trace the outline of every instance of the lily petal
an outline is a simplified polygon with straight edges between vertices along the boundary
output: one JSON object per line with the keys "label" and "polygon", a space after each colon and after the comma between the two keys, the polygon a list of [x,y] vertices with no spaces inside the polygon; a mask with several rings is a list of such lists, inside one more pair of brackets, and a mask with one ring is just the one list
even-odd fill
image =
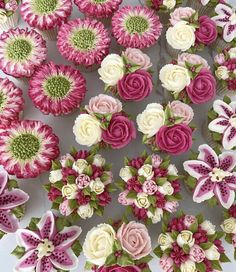
{"label": "lily petal", "polygon": [[214,188],[216,183],[211,181],[212,180],[208,177],[206,177],[199,180],[197,185],[195,188],[193,196],[193,201],[197,203],[200,203],[206,200],[211,199],[214,195]]}
{"label": "lily petal", "polygon": [[235,190],[236,190],[236,172],[234,172],[233,175],[234,176],[226,177],[224,180],[230,188],[230,189]]}
{"label": "lily petal", "polygon": [[222,182],[216,184],[214,192],[216,196],[221,204],[225,209],[229,209],[232,205],[234,202],[235,197],[235,193],[233,189],[232,191],[227,184],[227,183],[222,181]]}
{"label": "lily petal", "polygon": [[230,42],[233,41],[233,40],[236,36],[236,25],[232,25],[229,21],[225,26],[223,32],[223,37],[226,42]]}
{"label": "lily petal", "polygon": [[23,247],[27,250],[36,248],[41,241],[41,240],[38,234],[30,230],[26,229],[20,229],[16,232],[16,236],[17,242],[18,244]]}
{"label": "lily petal", "polygon": [[53,239],[53,243],[56,248],[57,246],[57,249],[61,249],[70,247],[75,241],[79,236],[81,234],[82,230],[80,227],[76,226],[72,226],[70,227],[66,227],[59,233],[57,233]]}
{"label": "lily petal", "polygon": [[218,27],[224,28],[224,25],[225,27],[227,21],[228,21],[227,17],[224,15],[220,14],[220,15],[213,16],[211,19],[215,22]]}
{"label": "lily petal", "polygon": [[233,149],[236,145],[236,128],[232,126],[229,126],[226,130],[223,135],[222,144],[224,148],[224,149],[229,150]]}
{"label": "lily petal", "polygon": [[232,8],[229,7],[229,6],[222,4],[218,4],[215,8],[215,12],[218,14],[225,15],[226,17],[230,17],[233,13]]}
{"label": "lily petal", "polygon": [[15,269],[16,271],[23,272],[30,272],[34,271],[35,268],[37,264],[38,259],[37,254],[38,253],[34,250],[29,250],[31,251],[26,252],[26,254],[21,258],[19,263],[17,265]]}
{"label": "lily petal", "polygon": [[210,122],[208,126],[209,130],[222,134],[223,134],[227,127],[228,127],[229,123],[229,119],[224,117],[219,117]]}
{"label": "lily petal", "polygon": [[197,179],[202,178],[200,177],[208,176],[212,169],[210,168],[208,164],[202,161],[196,160],[188,160],[190,161],[186,161],[183,163],[184,169],[189,175]]}
{"label": "lily petal", "polygon": [[47,257],[43,257],[38,263],[36,267],[36,272],[55,272],[58,270],[54,269],[54,268],[49,258]]}
{"label": "lily petal", "polygon": [[227,117],[225,118],[230,118],[234,113],[232,109],[228,104],[221,100],[216,100],[215,102],[214,100],[213,107],[214,111],[220,116]]}
{"label": "lily petal", "polygon": [[233,112],[236,113],[236,101],[232,101],[229,105],[232,109]]}
{"label": "lily petal", "polygon": [[0,230],[4,232],[5,233],[13,233],[17,231],[18,227],[19,227],[17,218],[8,211],[2,210],[0,210]]}
{"label": "lily petal", "polygon": [[1,195],[0,196],[0,209],[9,210],[7,209],[12,209],[18,206],[22,205],[28,201],[29,197],[29,195],[23,191],[19,189],[14,189],[11,191],[5,190],[5,192]]}
{"label": "lily petal", "polygon": [[57,250],[56,248],[50,257],[50,259],[53,265],[57,268],[64,270],[72,270],[77,268],[78,264],[78,258],[70,248],[66,250]]}
{"label": "lily petal", "polygon": [[0,195],[1,195],[6,187],[8,179],[8,173],[3,169],[1,169],[0,172]]}
{"label": "lily petal", "polygon": [[218,157],[216,153],[209,145],[205,144],[201,145],[200,145],[198,149],[199,151],[198,159],[205,162],[206,163],[212,168],[219,166],[219,161]]}
{"label": "lily petal", "polygon": [[236,165],[236,152],[234,151],[227,151],[223,152],[223,153],[219,155],[220,167],[222,170],[232,172]]}
{"label": "lily petal", "polygon": [[55,219],[53,213],[51,211],[47,211],[43,217],[41,219],[37,225],[39,229],[41,237],[44,239],[48,239],[51,240],[51,239],[55,233]]}

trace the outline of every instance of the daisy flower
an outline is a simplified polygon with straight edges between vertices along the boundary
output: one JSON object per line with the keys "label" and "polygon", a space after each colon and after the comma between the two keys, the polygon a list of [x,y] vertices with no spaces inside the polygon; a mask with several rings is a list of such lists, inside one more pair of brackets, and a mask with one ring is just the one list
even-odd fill
{"label": "daisy flower", "polygon": [[30,81],[29,91],[29,95],[33,102],[35,106],[45,114],[51,113],[54,115],[69,114],[75,109],[80,107],[81,101],[84,99],[86,91],[86,82],[84,78],[79,71],[69,66],[59,65],[54,64],[53,62],[51,62],[42,65],[35,73]]}
{"label": "daisy flower", "polygon": [[0,164],[3,165],[6,170],[10,175],[14,175],[18,178],[35,178],[44,171],[48,171],[51,167],[52,161],[58,157],[59,153],[59,139],[53,132],[51,127],[39,121],[27,120],[13,122],[2,132],[0,134]]}
{"label": "daisy flower", "polygon": [[88,18],[84,19],[80,19],[78,18],[62,25],[59,31],[58,36],[57,45],[60,52],[66,59],[73,62],[78,65],[84,65],[85,67],[89,67],[95,64],[100,64],[103,59],[109,52],[109,48],[111,40],[107,31],[102,23]]}
{"label": "daisy flower", "polygon": [[22,90],[15,86],[15,84],[6,78],[0,78],[0,119],[1,125],[9,125],[11,121],[18,120],[20,114],[23,110],[24,103],[23,94]]}
{"label": "daisy flower", "polygon": [[4,73],[18,78],[21,77],[30,77],[34,72],[35,68],[39,66],[46,58],[47,50],[45,42],[40,34],[33,30],[15,28],[17,29],[11,29],[7,32],[2,33],[0,37],[0,69],[2,69]]}
{"label": "daisy flower", "polygon": [[162,29],[162,25],[160,22],[159,18],[154,11],[146,7],[138,6],[134,7],[130,6],[125,6],[117,11],[114,15],[112,19],[112,31],[113,35],[116,39],[119,44],[125,47],[138,48],[146,48],[151,46],[155,44],[161,34]]}

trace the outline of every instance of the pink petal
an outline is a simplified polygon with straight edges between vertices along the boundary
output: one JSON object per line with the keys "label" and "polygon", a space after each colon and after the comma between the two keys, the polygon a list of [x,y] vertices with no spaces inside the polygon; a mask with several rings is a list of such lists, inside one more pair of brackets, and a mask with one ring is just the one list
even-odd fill
{"label": "pink petal", "polygon": [[37,253],[35,250],[30,250],[32,251],[29,251],[21,258],[19,263],[17,265],[15,269],[16,271],[23,272],[29,272],[34,271],[35,268],[37,264],[37,258],[38,260]]}
{"label": "pink petal", "polygon": [[58,270],[54,269],[54,268],[49,258],[47,257],[43,257],[38,263],[36,267],[36,272],[55,272]]}
{"label": "pink petal", "polygon": [[216,23],[217,26],[223,28],[226,24],[227,21],[228,23],[228,20],[226,16],[224,15],[217,15],[213,17],[212,16],[212,20]]}
{"label": "pink petal", "polygon": [[225,171],[227,171],[232,172],[236,165],[236,152],[234,151],[227,151],[223,152],[223,153],[219,155],[220,164],[220,168],[224,170]]}
{"label": "pink petal", "polygon": [[0,196],[0,209],[9,210],[7,209],[12,209],[18,206],[22,205],[28,201],[29,197],[25,192],[19,189],[14,189],[11,191],[5,190],[5,192],[1,195]]}
{"label": "pink petal", "polygon": [[199,151],[198,159],[203,161],[207,163],[211,168],[217,167],[219,164],[219,160],[217,155],[213,149],[208,145],[206,144],[202,144],[204,145],[200,145],[198,149]]}
{"label": "pink petal", "polygon": [[188,160],[190,161],[186,161],[183,163],[184,169],[189,175],[197,179],[202,178],[200,177],[208,176],[209,172],[211,172],[212,169],[209,166],[209,165],[202,161],[196,160]]}
{"label": "pink petal", "polygon": [[23,247],[27,250],[36,248],[41,241],[41,240],[38,234],[30,230],[26,229],[19,229],[16,234],[18,244]]}
{"label": "pink petal", "polygon": [[215,12],[218,14],[225,15],[226,17],[230,17],[232,14],[233,13],[232,8],[229,7],[229,6],[222,4],[218,4],[215,8]]}
{"label": "pink petal", "polygon": [[51,239],[55,233],[55,219],[53,213],[51,211],[47,211],[46,213],[41,219],[37,225],[40,231],[40,236],[41,234],[42,239],[47,239],[51,240]]}
{"label": "pink petal", "polygon": [[216,100],[215,102],[214,100],[213,107],[214,111],[220,116],[227,117],[225,118],[229,118],[235,113],[231,110],[233,109],[228,104],[221,100]]}
{"label": "pink petal", "polygon": [[1,169],[0,172],[0,195],[2,194],[7,184],[8,178],[8,173],[3,169]]}
{"label": "pink petal", "polygon": [[226,182],[230,189],[235,190],[236,190],[236,173],[233,173],[233,176],[227,177],[223,180]]}
{"label": "pink petal", "polygon": [[4,232],[5,233],[15,233],[18,228],[18,221],[16,217],[8,212],[9,211],[1,210],[0,211],[0,230]]}
{"label": "pink petal", "polygon": [[229,188],[229,187],[226,182],[222,181],[222,182],[216,184],[214,192],[216,196],[221,204],[225,209],[229,209],[232,205],[234,202],[235,196],[235,192]]}
{"label": "pink petal", "polygon": [[222,142],[224,149],[229,150],[233,149],[236,145],[236,128],[231,126],[229,126],[224,133],[223,136]]}
{"label": "pink petal", "polygon": [[55,249],[51,256],[50,255],[50,259],[55,268],[59,268],[63,270],[72,270],[78,267],[78,258],[70,248],[66,250],[61,250]]}
{"label": "pink petal", "polygon": [[223,133],[226,129],[229,124],[229,119],[224,117],[219,117],[210,122],[208,126],[209,130],[222,134],[223,134]]}
{"label": "pink petal", "polygon": [[214,195],[214,188],[216,183],[211,181],[209,177],[206,177],[199,180],[197,185],[195,188],[193,196],[193,201],[197,203],[200,203],[206,200],[211,199]]}
{"label": "pink petal", "polygon": [[232,25],[230,22],[226,24],[223,31],[223,37],[226,42],[231,42],[236,36],[236,25]]}

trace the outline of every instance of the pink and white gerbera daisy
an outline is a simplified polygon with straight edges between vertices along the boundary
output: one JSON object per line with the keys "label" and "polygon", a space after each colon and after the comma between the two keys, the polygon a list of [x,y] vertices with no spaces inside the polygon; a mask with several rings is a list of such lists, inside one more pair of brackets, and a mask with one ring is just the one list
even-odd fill
{"label": "pink and white gerbera daisy", "polygon": [[161,34],[162,29],[162,25],[160,21],[158,16],[156,15],[154,11],[146,7],[138,6],[134,7],[130,6],[125,6],[117,11],[114,15],[112,19],[112,31],[113,35],[116,39],[119,44],[125,47],[138,48],[146,48],[151,46],[155,44]]}
{"label": "pink and white gerbera daisy", "polygon": [[218,133],[223,134],[222,143],[224,149],[229,150],[234,149],[236,146],[236,101],[233,101],[229,104],[228,104],[221,100],[216,100],[213,105],[213,109],[218,115],[219,116],[212,121],[211,121],[208,127],[210,130]]}
{"label": "pink and white gerbera daisy", "polygon": [[72,0],[22,0],[21,11],[21,15],[24,21],[25,21],[32,27],[42,30],[47,30],[52,29],[60,25],[67,20],[67,18],[71,15],[72,9]]}
{"label": "pink and white gerbera daisy", "polygon": [[23,110],[24,103],[23,94],[22,90],[15,86],[15,84],[6,78],[0,78],[0,119],[1,125],[9,125],[12,121],[17,120],[19,120],[19,116],[20,114]]}
{"label": "pink and white gerbera daisy", "polygon": [[85,67],[89,67],[95,64],[100,64],[103,59],[109,52],[109,48],[111,40],[107,31],[102,23],[92,19],[87,18],[85,19],[79,19],[79,18],[68,22],[62,25],[58,33],[57,45],[60,52],[66,59],[73,62],[78,65],[84,65]]}
{"label": "pink and white gerbera daisy", "polygon": [[29,120],[18,121],[12,122],[10,126],[0,133],[0,164],[3,165],[6,170],[9,174],[14,175],[19,178],[35,178],[44,171],[48,171],[51,167],[52,161],[58,157],[59,153],[59,139],[53,132],[51,127],[39,121]]}
{"label": "pink and white gerbera daisy", "polygon": [[54,64],[53,62],[51,62],[42,65],[34,74],[30,81],[29,85],[29,95],[33,102],[35,106],[44,113],[47,114],[51,113],[55,115],[69,114],[75,109],[80,107],[81,101],[84,99],[86,91],[86,80],[79,71],[69,66],[59,65]]}
{"label": "pink and white gerbera daisy", "polygon": [[197,160],[193,160],[185,161],[183,165],[186,172],[191,176],[197,179],[197,184],[194,190],[193,199],[195,202],[200,203],[213,197],[216,197],[221,205],[226,209],[230,208],[233,203],[235,198],[236,184],[236,174],[235,170],[236,164],[236,153],[232,151],[227,151],[223,152],[218,156],[216,153],[209,145],[204,144],[199,147],[199,154]]}
{"label": "pink and white gerbera daisy", "polygon": [[0,39],[0,69],[5,73],[9,75],[13,76],[17,78],[22,77],[30,77],[34,72],[36,67],[38,67],[46,58],[47,52],[46,43],[40,34],[33,30],[15,28],[1,34]]}
{"label": "pink and white gerbera daisy", "polygon": [[122,2],[122,0],[74,0],[75,5],[77,5],[80,11],[88,16],[98,18],[103,18],[110,17],[114,12],[118,10],[120,5]]}
{"label": "pink and white gerbera daisy", "polygon": [[15,269],[20,272],[31,271],[43,272],[66,271],[72,270],[78,267],[78,258],[74,252],[72,248],[82,231],[80,227],[76,226],[65,227],[60,231],[57,230],[56,220],[52,212],[48,211],[40,220],[36,225],[36,230],[26,229],[19,229],[16,234],[17,234],[17,242],[20,247],[24,248],[25,252],[23,256],[20,260]]}

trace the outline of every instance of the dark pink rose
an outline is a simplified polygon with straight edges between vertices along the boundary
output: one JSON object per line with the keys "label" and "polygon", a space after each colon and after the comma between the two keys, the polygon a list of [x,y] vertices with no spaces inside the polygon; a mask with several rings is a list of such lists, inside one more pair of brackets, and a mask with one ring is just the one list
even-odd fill
{"label": "dark pink rose", "polygon": [[226,66],[229,71],[233,72],[236,68],[236,58],[232,58],[232,59],[227,60],[229,61],[225,61],[223,65]]}
{"label": "dark pink rose", "polygon": [[127,101],[140,101],[149,96],[153,88],[152,78],[149,72],[148,72],[144,70],[138,70],[134,72],[127,74],[120,80],[119,80],[117,88],[119,94],[121,98]]}
{"label": "dark pink rose", "polygon": [[195,33],[196,37],[196,41],[205,45],[207,45],[211,44],[217,39],[217,35],[218,35],[216,23],[207,16],[202,16],[200,17],[199,18],[199,24],[200,22],[199,28],[197,28]]}
{"label": "dark pink rose", "polygon": [[163,4],[163,0],[152,0],[150,1],[151,5],[151,9],[152,8],[158,11],[162,5]]}
{"label": "dark pink rose", "polygon": [[174,155],[178,155],[188,151],[191,148],[192,144],[192,132],[191,128],[184,124],[178,124],[170,127],[166,126],[162,126],[160,130],[158,132],[156,136],[156,144],[160,149],[161,150]]}
{"label": "dark pink rose", "polygon": [[130,143],[131,140],[136,138],[136,130],[133,121],[129,120],[129,118],[125,116],[118,114],[114,114],[106,131],[105,129],[102,134],[102,138],[105,143],[110,144],[112,148],[117,149],[121,148],[125,146]]}
{"label": "dark pink rose", "polygon": [[51,187],[50,191],[48,193],[48,197],[50,201],[55,201],[57,197],[58,197],[62,196],[61,191],[54,187]]}
{"label": "dark pink rose", "polygon": [[141,269],[139,267],[135,266],[126,266],[122,267],[118,265],[113,265],[115,266],[107,267],[103,266],[98,269],[97,272],[141,272]]}
{"label": "dark pink rose", "polygon": [[215,97],[216,91],[216,81],[210,70],[203,68],[199,73],[191,82],[186,88],[187,93],[192,103],[197,104],[202,104],[207,102],[211,100]]}

